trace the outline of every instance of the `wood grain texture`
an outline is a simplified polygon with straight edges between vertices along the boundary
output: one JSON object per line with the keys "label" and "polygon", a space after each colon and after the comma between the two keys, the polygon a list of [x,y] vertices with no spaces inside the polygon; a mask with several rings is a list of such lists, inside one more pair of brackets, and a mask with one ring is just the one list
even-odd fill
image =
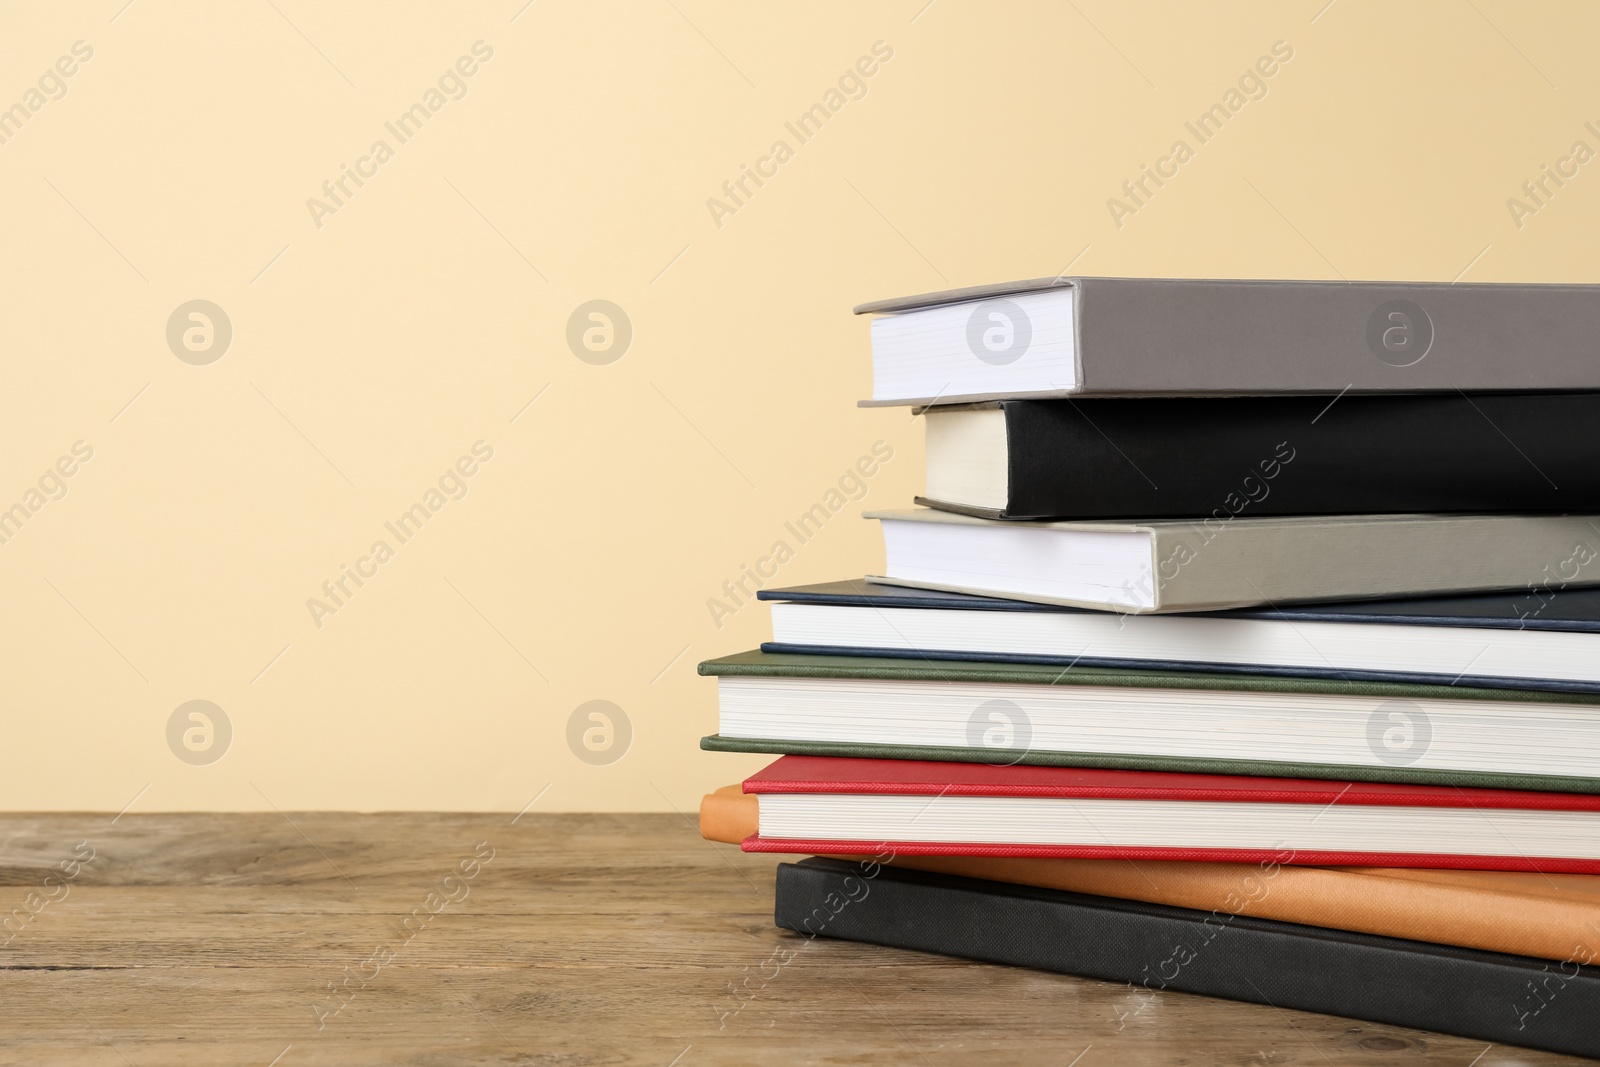
{"label": "wood grain texture", "polygon": [[[1399,1063],[1499,1067],[1583,1062],[1416,1031],[1179,994],[1142,1001],[1126,986],[827,940],[805,942],[771,925],[774,858],[703,841],[686,818],[656,815],[508,815],[291,813],[245,814],[5,816],[0,827],[0,959],[7,996],[0,998],[0,1064],[402,1064],[626,1065],[948,1063],[1096,1065],[1180,1064],[1370,1065]],[[786,966],[765,964],[781,945],[800,949]]]}

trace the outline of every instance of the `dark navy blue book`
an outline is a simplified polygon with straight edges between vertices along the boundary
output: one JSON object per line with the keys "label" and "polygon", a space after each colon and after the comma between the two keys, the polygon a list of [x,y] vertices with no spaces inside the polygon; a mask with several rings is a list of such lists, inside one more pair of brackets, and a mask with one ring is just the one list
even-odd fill
{"label": "dark navy blue book", "polygon": [[1388,681],[1582,693],[1600,693],[1600,588],[1568,588],[1559,580],[1560,560],[1550,582],[1516,592],[1400,600],[1343,602],[1172,615],[1129,615],[880,584],[861,579],[758,592],[759,599],[771,602],[774,639],[761,647],[768,652],[1051,664]]}

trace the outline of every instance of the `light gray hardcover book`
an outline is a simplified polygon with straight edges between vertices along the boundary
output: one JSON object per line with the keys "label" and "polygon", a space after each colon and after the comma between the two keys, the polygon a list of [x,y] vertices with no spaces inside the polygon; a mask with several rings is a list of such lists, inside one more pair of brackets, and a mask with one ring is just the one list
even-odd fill
{"label": "light gray hardcover book", "polygon": [[1142,521],[1005,522],[928,509],[867,513],[881,523],[886,549],[886,573],[869,581],[1127,613],[1202,611],[1297,602],[1370,599],[1501,590],[1557,595],[1560,589],[1600,585],[1600,563],[1593,545],[1600,534],[1600,516],[1412,515],[1277,517]]}
{"label": "light gray hardcover book", "polygon": [[874,394],[865,406],[952,403],[1020,397],[1309,394],[1542,390],[1600,391],[1600,285],[1504,284],[1097,278],[1071,277],[982,286],[864,304],[855,313],[873,315]]}

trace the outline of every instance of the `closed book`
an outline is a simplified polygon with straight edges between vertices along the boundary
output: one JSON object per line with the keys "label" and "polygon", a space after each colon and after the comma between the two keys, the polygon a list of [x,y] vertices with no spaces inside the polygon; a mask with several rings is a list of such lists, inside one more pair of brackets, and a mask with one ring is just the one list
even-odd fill
{"label": "closed book", "polygon": [[1588,442],[1591,428],[1600,424],[1600,393],[1454,394],[1114,399],[1010,400],[926,409],[926,488],[919,504],[992,518],[1041,519],[1184,518],[1226,520],[1239,516],[1487,512],[1600,512],[1600,471]]}
{"label": "closed book", "polygon": [[1548,583],[1553,572],[1571,573],[1572,587],[1600,584],[1600,569],[1583,564],[1594,557],[1588,546],[1600,533],[1600,517],[1548,515],[1363,515],[1284,517],[1234,515],[1226,518],[1033,522],[999,521],[925,508],[866,513],[880,521],[886,549],[885,573],[872,581],[1129,613],[1202,611],[1299,602],[1374,599],[1535,588]]}
{"label": "closed book", "polygon": [[1600,796],[1577,794],[1117,770],[785,756],[744,782],[745,792],[760,794],[759,833],[741,844],[746,852],[867,854],[889,846],[895,853],[1225,862],[1282,865],[1382,866],[1600,874]]}
{"label": "closed book", "polygon": [[[1381,601],[1318,603],[1200,613],[1118,615],[1063,606],[877,584],[859,579],[759,591],[758,598],[770,602],[773,640],[762,645],[765,652],[1031,663],[1424,683],[1432,685],[1600,693],[1600,588],[1569,588],[1557,567],[1539,587],[1504,593]],[[1564,570],[1569,576],[1600,567],[1599,535]]]}
{"label": "closed book", "polygon": [[1055,665],[748,652],[699,664],[699,673],[718,677],[719,733],[700,742],[707,750],[1276,776],[1586,793],[1600,793],[1600,695],[1282,676],[1259,676]]}
{"label": "closed book", "polygon": [[1594,359],[1594,338],[1600,335],[1600,286],[1060,277],[948,291],[863,304],[855,311],[876,316],[872,324],[874,379],[872,405],[925,404],[1048,396],[1242,396],[1271,394],[1555,390],[1600,392],[1600,363]]}
{"label": "closed book", "polygon": [[1193,993],[1423,1029],[1485,1041],[1587,1056],[1600,1056],[1600,969],[1572,959],[1555,966],[1547,960],[1132,901],[929,873],[874,862],[810,859],[777,867],[774,924],[807,937],[821,936],[1125,983],[1136,993],[1106,1024],[1121,1027],[1165,992]]}
{"label": "closed book", "polygon": [[[886,860],[898,867],[1189,908],[1224,915],[1241,915],[1534,957],[1557,962],[1600,960],[1600,875],[1438,869],[1287,866],[1272,862],[1256,863],[898,854]],[[699,826],[706,839],[737,845],[758,834],[760,797],[732,784],[702,798]]]}

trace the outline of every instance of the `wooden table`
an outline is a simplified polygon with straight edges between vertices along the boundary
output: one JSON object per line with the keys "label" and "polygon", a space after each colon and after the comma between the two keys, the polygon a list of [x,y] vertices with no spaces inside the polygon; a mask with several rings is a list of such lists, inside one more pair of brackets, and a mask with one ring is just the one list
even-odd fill
{"label": "wooden table", "polygon": [[[1489,1067],[1584,1062],[1377,1024],[1167,993],[1132,1017],[1133,995],[1125,986],[820,939],[806,944],[771,925],[774,859],[702,841],[686,819],[671,815],[289,814],[0,816],[0,935],[5,994],[0,1000],[0,1064],[561,1064],[970,1064],[1117,1065],[1191,1063],[1343,1065],[1407,1063]],[[805,947],[778,972],[763,964],[781,943]],[[739,984],[759,991],[745,999],[731,992]]]}

